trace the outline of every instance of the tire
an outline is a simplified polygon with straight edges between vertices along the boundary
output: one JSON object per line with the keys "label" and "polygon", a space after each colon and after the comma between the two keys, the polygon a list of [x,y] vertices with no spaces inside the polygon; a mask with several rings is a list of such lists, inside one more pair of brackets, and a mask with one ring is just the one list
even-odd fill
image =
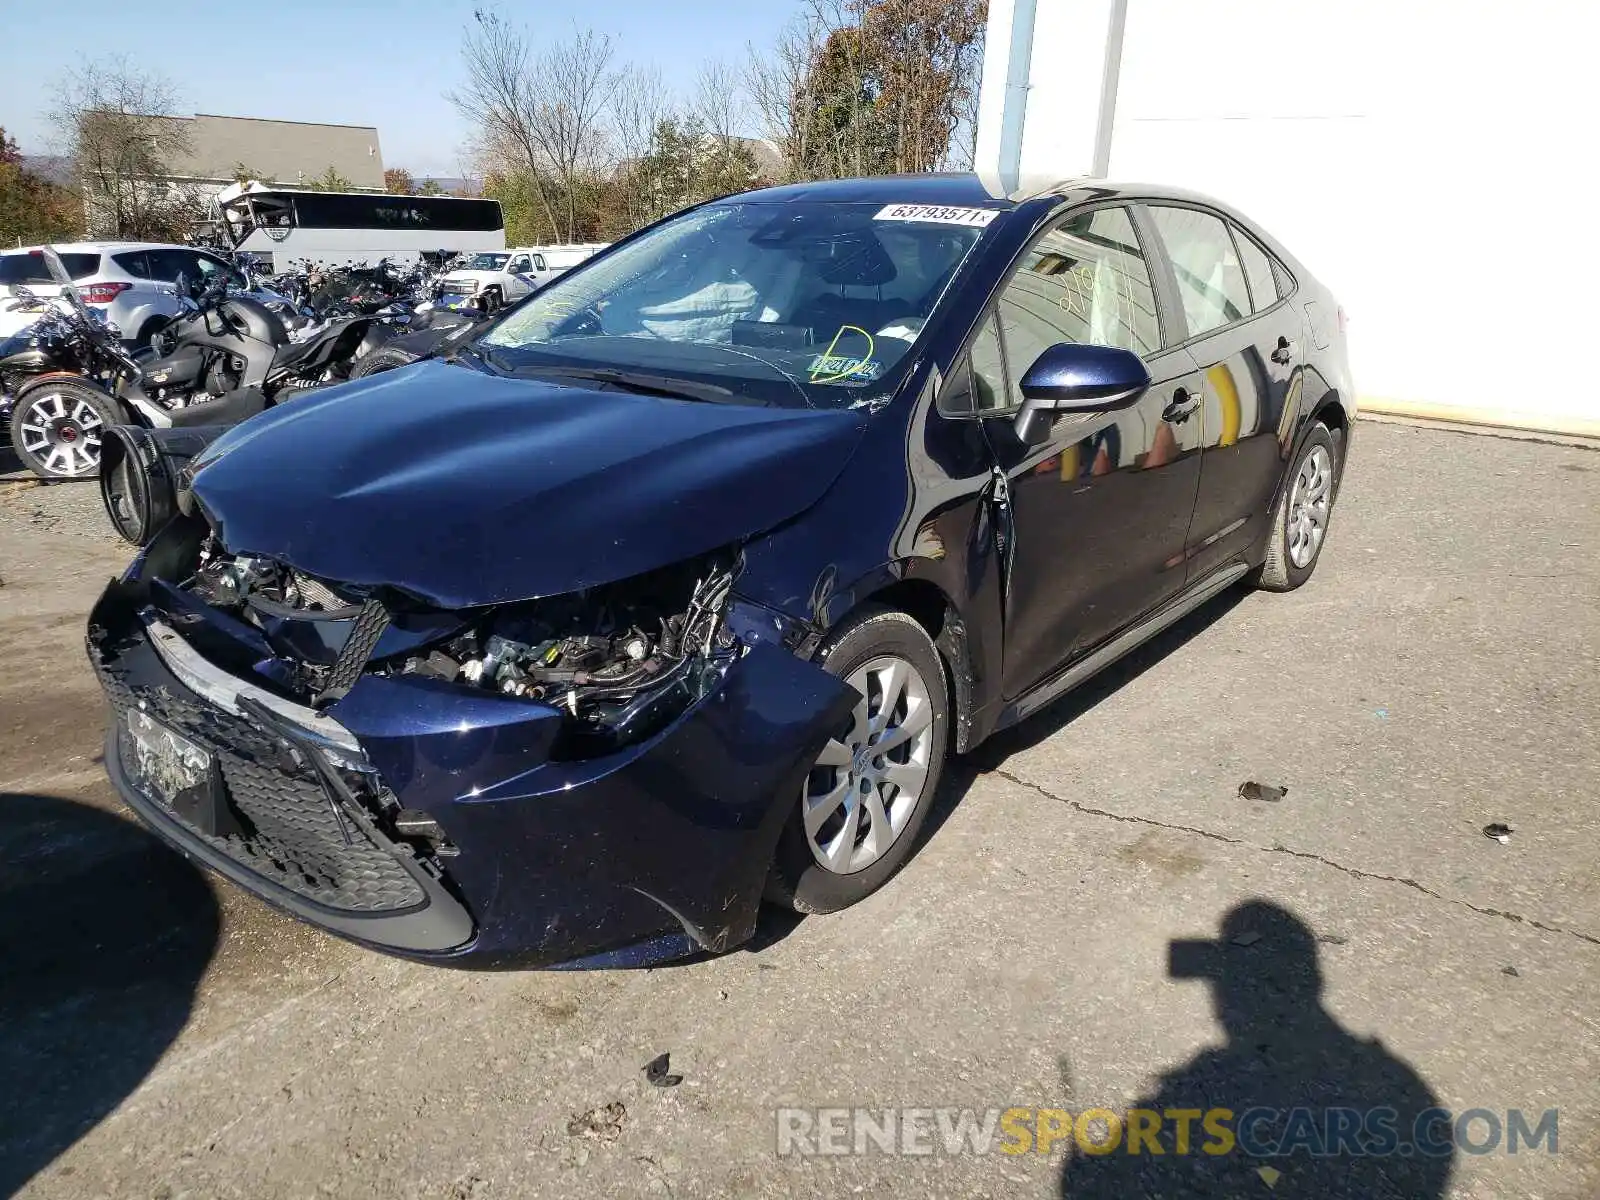
{"label": "tire", "polygon": [[[1343,463],[1342,438],[1320,422],[1311,428],[1288,474],[1273,515],[1265,560],[1256,578],[1256,586],[1266,591],[1285,592],[1302,586],[1313,574],[1325,542]],[[1297,510],[1303,515],[1303,520],[1296,521]]]}
{"label": "tire", "polygon": [[482,308],[485,315],[490,315],[498,311],[502,306],[502,297],[499,288],[489,288],[482,295]]}
{"label": "tire", "polygon": [[[817,660],[829,673],[867,688],[861,704],[825,749],[805,781],[781,833],[767,891],[768,898],[805,913],[832,913],[858,902],[886,883],[911,856],[942,776],[948,738],[948,692],[943,662],[926,632],[910,616],[898,611],[873,606],[848,619],[827,641]],[[892,684],[898,667],[903,686],[896,696],[886,732],[904,731],[888,755],[871,758],[858,751],[871,745],[862,736],[881,726],[884,687]],[[812,832],[807,829],[807,811],[812,812]],[[886,845],[873,841],[887,832]]]}
{"label": "tire", "polygon": [[349,378],[354,379],[364,377],[407,365],[418,360],[417,356],[403,349],[392,347],[380,347],[359,358],[350,371]]}
{"label": "tire", "polygon": [[38,477],[49,480],[98,479],[101,433],[106,426],[121,423],[122,418],[113,399],[83,380],[68,378],[47,378],[24,388],[15,401],[9,429],[13,450],[25,466]]}

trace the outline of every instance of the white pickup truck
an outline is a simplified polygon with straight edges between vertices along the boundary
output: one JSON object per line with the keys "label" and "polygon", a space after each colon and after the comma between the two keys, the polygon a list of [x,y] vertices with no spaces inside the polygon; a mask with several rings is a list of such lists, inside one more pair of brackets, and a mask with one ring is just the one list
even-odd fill
{"label": "white pickup truck", "polygon": [[501,252],[484,252],[476,254],[448,273],[441,282],[440,302],[447,305],[475,304],[486,312],[492,312],[525,296],[537,286],[530,273],[534,269],[530,250],[522,249]]}
{"label": "white pickup truck", "polygon": [[608,245],[603,243],[516,248],[502,252],[481,252],[448,273],[441,282],[441,303],[448,305],[473,304],[490,313],[544,286]]}

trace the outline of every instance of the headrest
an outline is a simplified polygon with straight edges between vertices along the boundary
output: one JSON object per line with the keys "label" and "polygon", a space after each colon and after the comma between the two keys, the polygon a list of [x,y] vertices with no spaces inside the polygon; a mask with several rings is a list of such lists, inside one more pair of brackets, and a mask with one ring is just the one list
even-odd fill
{"label": "headrest", "polygon": [[820,245],[827,249],[821,260],[821,277],[825,283],[836,286],[880,286],[891,282],[898,276],[895,264],[875,234],[869,231],[856,231],[829,239]]}

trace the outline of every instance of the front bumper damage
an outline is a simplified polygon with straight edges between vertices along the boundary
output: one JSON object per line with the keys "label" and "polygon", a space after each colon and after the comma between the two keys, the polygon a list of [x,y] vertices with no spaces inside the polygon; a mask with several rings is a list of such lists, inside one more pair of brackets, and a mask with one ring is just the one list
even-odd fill
{"label": "front bumper damage", "polygon": [[[738,946],[752,934],[774,847],[812,761],[858,697],[851,689],[786,648],[768,621],[730,612],[737,647],[719,682],[653,736],[615,752],[576,761],[549,758],[561,715],[546,703],[474,694],[429,677],[364,674],[343,697],[317,713],[202,658],[190,633],[197,617],[158,608],[143,558],[104,594],[91,615],[87,650],[115,711],[105,750],[108,772],[123,798],[158,835],[207,867],[297,917],[377,949],[425,960],[475,967],[636,965]],[[210,752],[226,821],[219,827],[141,790],[131,769],[126,715],[136,709]],[[402,835],[390,818],[397,807],[429,815],[449,839],[448,858]],[[348,779],[392,795],[387,806],[367,802]]]}

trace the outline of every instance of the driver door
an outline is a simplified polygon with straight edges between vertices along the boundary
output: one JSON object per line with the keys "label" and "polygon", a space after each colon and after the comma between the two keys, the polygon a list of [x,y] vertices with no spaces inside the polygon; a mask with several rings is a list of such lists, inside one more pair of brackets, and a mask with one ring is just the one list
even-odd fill
{"label": "driver door", "polygon": [[[1008,700],[1028,691],[1068,661],[1091,650],[1179,591],[1185,583],[1184,545],[1199,482],[1203,376],[1184,349],[1165,349],[1153,269],[1128,207],[1112,205],[1073,213],[1036,237],[995,299],[990,370],[1006,396],[1007,410],[985,422],[992,451],[1009,493],[1014,539],[1005,617],[1004,692]],[[1020,380],[1044,349],[1062,342],[1114,345],[1141,355],[1153,384],[1137,404],[1120,412],[1060,415],[1038,445],[1019,441],[1009,420],[1021,403]]]}
{"label": "driver door", "polygon": [[510,259],[506,268],[506,273],[509,277],[507,284],[507,300],[519,298],[529,293],[532,289],[527,277],[532,269],[532,260],[528,254],[516,254]]}

